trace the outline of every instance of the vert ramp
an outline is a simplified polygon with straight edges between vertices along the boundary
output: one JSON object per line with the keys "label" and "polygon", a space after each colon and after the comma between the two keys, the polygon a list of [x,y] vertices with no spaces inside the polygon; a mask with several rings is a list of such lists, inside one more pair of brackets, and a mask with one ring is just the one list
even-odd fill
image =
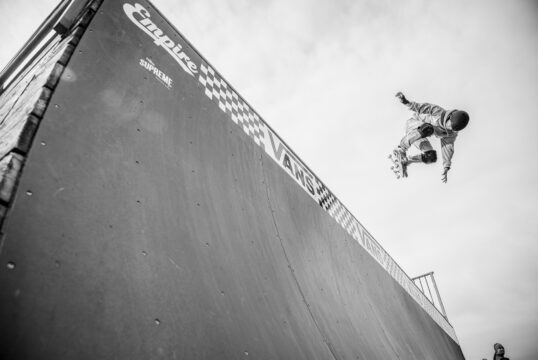
{"label": "vert ramp", "polygon": [[14,200],[9,203],[0,253],[1,358],[126,359],[160,358],[191,359],[464,359],[455,334],[421,299],[402,272],[378,244],[315,175],[195,49],[175,30],[149,2],[104,1],[89,21],[53,91],[25,159]]}

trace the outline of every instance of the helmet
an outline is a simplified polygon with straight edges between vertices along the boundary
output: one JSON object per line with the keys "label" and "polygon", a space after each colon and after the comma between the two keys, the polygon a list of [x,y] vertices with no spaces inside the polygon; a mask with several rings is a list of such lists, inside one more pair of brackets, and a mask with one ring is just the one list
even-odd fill
{"label": "helmet", "polygon": [[467,112],[459,110],[455,110],[450,116],[450,120],[452,125],[452,129],[456,131],[460,131],[466,127],[469,121],[469,116]]}

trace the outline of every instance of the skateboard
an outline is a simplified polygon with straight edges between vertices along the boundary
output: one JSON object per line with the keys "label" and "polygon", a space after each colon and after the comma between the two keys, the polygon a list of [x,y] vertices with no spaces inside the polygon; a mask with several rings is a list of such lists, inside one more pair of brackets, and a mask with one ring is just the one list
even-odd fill
{"label": "skateboard", "polygon": [[400,176],[404,178],[408,176],[407,169],[407,158],[401,152],[396,149],[392,151],[392,153],[388,155],[388,157],[394,165],[389,168],[393,171],[397,178],[398,179],[400,179]]}

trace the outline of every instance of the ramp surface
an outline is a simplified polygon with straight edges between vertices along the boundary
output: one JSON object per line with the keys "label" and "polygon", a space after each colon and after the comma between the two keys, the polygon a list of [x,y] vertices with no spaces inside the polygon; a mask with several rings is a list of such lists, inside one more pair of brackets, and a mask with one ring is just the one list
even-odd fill
{"label": "ramp surface", "polygon": [[[0,254],[0,300],[1,358],[84,359],[247,359],[464,359],[454,334],[447,332],[418,301],[413,291],[403,285],[402,272],[351,215],[334,207],[339,203],[328,190],[180,34],[148,2],[105,1],[79,43],[51,99],[26,162],[15,200],[3,228],[4,238]],[[355,225],[356,237],[348,230]]]}

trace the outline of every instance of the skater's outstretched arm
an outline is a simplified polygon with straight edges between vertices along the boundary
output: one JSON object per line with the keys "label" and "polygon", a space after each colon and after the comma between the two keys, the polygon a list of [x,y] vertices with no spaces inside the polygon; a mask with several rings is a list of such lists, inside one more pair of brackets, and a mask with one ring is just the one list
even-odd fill
{"label": "skater's outstretched arm", "polygon": [[454,144],[457,134],[455,133],[448,137],[441,137],[441,149],[443,161],[443,165],[444,169],[442,175],[442,180],[445,184],[447,181],[447,174],[451,167],[451,160],[453,156],[454,152]]}
{"label": "skater's outstretched arm", "polygon": [[451,168],[444,168],[444,170],[442,174],[442,178],[441,179],[443,183],[446,183],[447,181],[447,174],[450,169]]}
{"label": "skater's outstretched arm", "polygon": [[400,102],[404,104],[405,105],[409,104],[410,102],[406,99],[405,95],[401,92],[399,92],[395,95],[400,101]]}
{"label": "skater's outstretched arm", "polygon": [[410,103],[406,105],[408,106],[410,110],[414,111],[419,114],[423,114],[435,116],[442,116],[442,115],[445,111],[446,110],[437,105],[428,103],[422,103],[410,102]]}
{"label": "skater's outstretched arm", "polygon": [[402,92],[397,92],[396,96],[399,100],[411,110],[420,114],[425,114],[435,116],[441,115],[446,110],[441,107],[437,105],[428,103],[419,103],[408,100]]}
{"label": "skater's outstretched arm", "polygon": [[457,135],[455,133],[448,137],[443,137],[440,139],[441,145],[441,149],[443,161],[443,165],[446,169],[451,167],[451,160],[453,156],[454,152],[454,143],[456,139]]}

